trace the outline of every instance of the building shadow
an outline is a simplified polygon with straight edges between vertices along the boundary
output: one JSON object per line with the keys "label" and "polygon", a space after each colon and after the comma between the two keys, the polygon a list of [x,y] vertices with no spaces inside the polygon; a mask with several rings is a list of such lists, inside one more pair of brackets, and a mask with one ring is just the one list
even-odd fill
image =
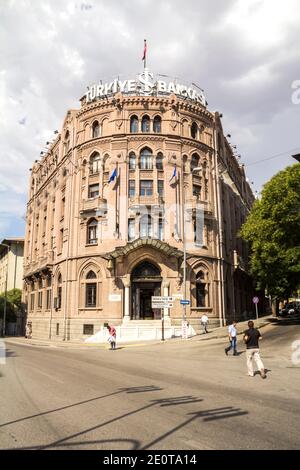
{"label": "building shadow", "polygon": [[31,415],[24,417],[11,421],[4,423],[0,423],[0,428],[10,425],[25,421],[39,417],[52,414],[57,412],[66,410],[75,407],[100,400],[106,398],[123,393],[142,393],[156,391],[160,391],[164,389],[151,385],[149,386],[131,387],[118,389],[117,391],[108,394],[93,398],[78,402],[58,408]]}
{"label": "building shadow", "polygon": [[285,317],[271,317],[269,320],[270,323],[274,325],[277,325],[282,327],[285,326],[300,325],[300,315],[298,314],[294,314],[296,315],[293,315]]}
{"label": "building shadow", "polygon": [[248,411],[244,411],[239,408],[229,407],[222,407],[224,408],[219,408],[194,412],[188,414],[189,418],[184,421],[177,426],[171,429],[154,440],[148,443],[141,448],[141,450],[147,450],[158,443],[174,434],[178,431],[190,424],[197,419],[201,418],[205,421],[217,421],[217,420],[233,418],[249,414]]}
{"label": "building shadow", "polygon": [[[125,442],[132,443],[132,450],[143,450],[148,449],[162,441],[188,425],[197,419],[201,419],[206,422],[211,422],[226,419],[235,418],[249,413],[239,408],[235,408],[230,406],[226,407],[195,411],[187,414],[188,418],[168,431],[144,445],[138,440],[134,439],[124,439],[122,438],[102,440],[85,441],[77,440],[82,436],[100,429],[124,419],[138,414],[146,410],[157,406],[161,407],[170,406],[177,406],[202,402],[204,400],[190,395],[178,396],[152,400],[145,405],[136,409],[115,417],[91,427],[87,428],[46,445],[30,446],[23,447],[22,449],[41,450],[63,448],[69,448],[90,445],[118,442],[120,443]],[[143,386],[141,387],[134,387],[124,388],[106,396],[116,395],[118,393],[139,393],[156,391],[162,388],[154,386]],[[87,400],[89,401],[96,400],[96,399]],[[75,404],[70,406],[77,406]]]}

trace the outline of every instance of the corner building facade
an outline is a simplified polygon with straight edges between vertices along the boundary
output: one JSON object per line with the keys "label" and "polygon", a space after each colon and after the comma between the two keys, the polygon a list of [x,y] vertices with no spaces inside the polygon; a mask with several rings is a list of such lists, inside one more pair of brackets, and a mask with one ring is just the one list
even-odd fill
{"label": "corner building facade", "polygon": [[27,322],[31,324],[33,338],[72,340],[87,338],[103,328],[105,322],[130,328],[145,328],[160,322],[161,311],[151,307],[151,296],[173,296],[173,308],[164,310],[165,326],[181,326],[183,310],[180,300],[184,296],[183,273],[183,251],[186,244],[186,295],[190,303],[186,310],[187,320],[196,332],[200,327],[200,317],[204,312],[209,316],[211,326],[225,325],[230,319],[246,319],[252,310],[253,283],[247,272],[248,247],[237,235],[253,202],[253,195],[245,177],[244,169],[237,161],[223,133],[219,114],[210,112],[203,104],[174,94],[128,94],[118,92],[91,102],[83,96],[80,109],[68,111],[61,130],[40,160],[36,161],[31,171],[30,191],[28,204],[24,261],[24,297],[28,310]]}

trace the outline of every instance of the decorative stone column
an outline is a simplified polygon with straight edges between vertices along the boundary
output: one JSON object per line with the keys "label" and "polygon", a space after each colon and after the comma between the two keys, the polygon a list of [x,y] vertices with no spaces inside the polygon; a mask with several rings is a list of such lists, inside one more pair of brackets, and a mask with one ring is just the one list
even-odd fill
{"label": "decorative stone column", "polygon": [[129,322],[130,320],[130,277],[123,279],[124,289],[124,312],[123,323]]}
{"label": "decorative stone column", "polygon": [[[169,290],[170,282],[166,280],[164,280],[162,284],[163,292],[163,296],[169,296]],[[162,309],[164,310],[163,315],[164,313],[164,319],[169,318],[169,309],[167,308]]]}

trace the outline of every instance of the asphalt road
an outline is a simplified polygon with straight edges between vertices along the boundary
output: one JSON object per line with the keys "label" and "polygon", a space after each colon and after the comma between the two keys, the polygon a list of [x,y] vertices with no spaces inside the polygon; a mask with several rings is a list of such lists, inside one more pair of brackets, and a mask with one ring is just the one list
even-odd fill
{"label": "asphalt road", "polygon": [[258,374],[252,378],[247,376],[244,345],[239,341],[240,355],[226,357],[224,353],[225,340],[200,341],[196,339],[188,341],[126,347],[121,347],[115,351],[103,349],[63,349],[22,345],[7,341],[7,365],[0,365],[0,449],[162,449],[175,450],[198,449],[300,449],[300,364],[293,364],[291,358],[293,341],[300,340],[300,325],[298,320],[287,324],[265,327],[262,331],[264,337],[261,346],[262,357],[269,376],[263,381]]}

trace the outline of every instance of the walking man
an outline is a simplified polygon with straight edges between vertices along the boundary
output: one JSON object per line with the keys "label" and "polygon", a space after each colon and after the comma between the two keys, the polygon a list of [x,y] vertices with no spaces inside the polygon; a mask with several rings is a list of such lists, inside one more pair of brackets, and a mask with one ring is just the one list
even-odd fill
{"label": "walking man", "polygon": [[209,333],[208,332],[207,330],[208,318],[206,314],[203,314],[201,318],[201,322],[202,330],[203,334]]}
{"label": "walking man", "polygon": [[108,340],[110,343],[110,348],[111,350],[115,350],[116,348],[116,331],[115,327],[108,325],[107,324],[107,328],[109,332],[109,336]]}
{"label": "walking man", "polygon": [[225,348],[225,354],[228,355],[228,353],[232,348],[233,350],[233,355],[236,356],[237,354],[236,346],[237,344],[237,330],[236,328],[237,322],[234,320],[228,329],[229,337],[230,344],[229,347]]}
{"label": "walking man", "polygon": [[265,379],[266,375],[264,365],[260,357],[259,341],[262,337],[258,329],[254,328],[254,322],[249,320],[248,325],[249,329],[245,331],[244,336],[244,341],[246,344],[246,353],[248,372],[248,376],[254,377],[253,360],[255,360],[258,369],[262,378]]}

